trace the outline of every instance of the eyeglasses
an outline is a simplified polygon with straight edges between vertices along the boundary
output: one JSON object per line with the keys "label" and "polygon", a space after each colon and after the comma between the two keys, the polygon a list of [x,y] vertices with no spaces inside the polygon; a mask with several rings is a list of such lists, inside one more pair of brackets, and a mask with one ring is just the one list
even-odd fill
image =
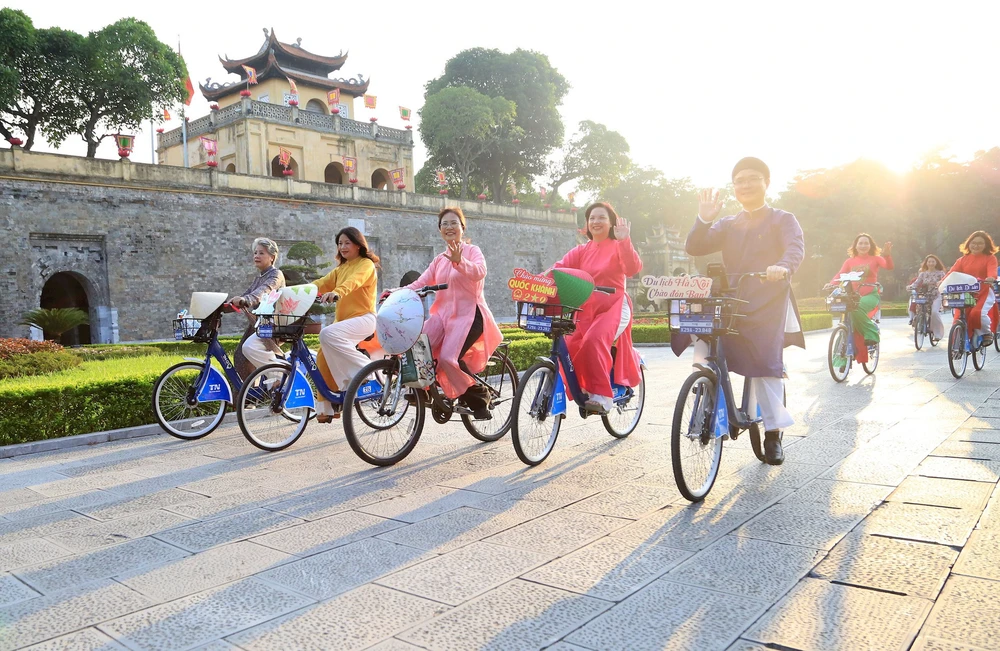
{"label": "eyeglasses", "polygon": [[734,186],[739,187],[749,187],[753,186],[757,184],[764,179],[762,176],[752,176],[748,177],[745,177],[734,180]]}
{"label": "eyeglasses", "polygon": [[461,225],[461,223],[457,221],[450,221],[448,222],[441,222],[440,226],[441,228],[450,227],[457,227]]}

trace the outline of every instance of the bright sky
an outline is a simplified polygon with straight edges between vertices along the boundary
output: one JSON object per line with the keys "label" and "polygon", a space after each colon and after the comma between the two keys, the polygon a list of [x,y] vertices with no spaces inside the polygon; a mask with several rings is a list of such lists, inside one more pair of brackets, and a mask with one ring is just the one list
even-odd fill
{"label": "bright sky", "polygon": [[[569,135],[584,118],[602,122],[626,136],[636,162],[663,170],[668,177],[691,177],[698,186],[725,185],[734,162],[747,154],[765,159],[772,171],[772,190],[779,190],[800,170],[837,166],[865,156],[902,172],[928,150],[941,147],[963,159],[1000,143],[1000,86],[995,82],[1000,50],[994,27],[1000,23],[1000,2],[877,0],[826,2],[627,0],[600,4],[566,0],[482,2],[443,0],[428,3],[356,2],[199,2],[193,3],[8,0],[5,5],[24,10],[38,27],[56,26],[85,33],[131,15],[148,22],[164,42],[175,45],[179,39],[194,82],[230,80],[215,56],[245,57],[257,51],[264,38],[262,27],[273,28],[284,43],[302,37],[302,48],[321,54],[351,53],[343,76],[363,75],[373,80],[369,92],[378,96],[380,123],[400,127],[397,105],[412,107],[417,130],[424,82],[441,74],[446,60],[463,49],[479,46],[509,51],[519,47],[544,52],[572,86],[561,109]],[[133,161],[151,161],[149,130],[138,134]],[[207,102],[198,95],[189,111],[192,118],[207,114]],[[63,153],[85,154],[83,142],[71,140],[60,149]],[[117,157],[110,139],[99,150],[100,157]],[[418,144],[415,161],[419,170],[425,154]]]}

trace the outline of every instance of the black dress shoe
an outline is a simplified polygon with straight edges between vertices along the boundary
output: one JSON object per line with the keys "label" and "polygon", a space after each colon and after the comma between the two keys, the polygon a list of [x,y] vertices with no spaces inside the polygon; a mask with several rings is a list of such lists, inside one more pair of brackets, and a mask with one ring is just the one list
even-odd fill
{"label": "black dress shoe", "polygon": [[766,431],[763,445],[764,449],[765,463],[769,465],[781,465],[784,460],[784,456],[781,441],[781,431]]}

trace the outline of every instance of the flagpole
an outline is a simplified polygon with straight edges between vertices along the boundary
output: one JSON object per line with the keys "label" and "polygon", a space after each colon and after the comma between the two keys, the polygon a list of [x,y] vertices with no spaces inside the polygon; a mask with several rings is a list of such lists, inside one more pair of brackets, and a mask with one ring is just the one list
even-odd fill
{"label": "flagpole", "polygon": [[156,153],[155,144],[154,125],[153,120],[151,117],[150,122],[150,130],[151,152],[151,163],[155,165],[156,163]]}
{"label": "flagpole", "polygon": [[[183,167],[188,168],[189,166],[189,159],[187,141],[187,134],[185,112],[185,104],[183,101],[181,107],[182,132]],[[178,55],[180,56],[181,49],[180,46],[180,38],[178,34]]]}

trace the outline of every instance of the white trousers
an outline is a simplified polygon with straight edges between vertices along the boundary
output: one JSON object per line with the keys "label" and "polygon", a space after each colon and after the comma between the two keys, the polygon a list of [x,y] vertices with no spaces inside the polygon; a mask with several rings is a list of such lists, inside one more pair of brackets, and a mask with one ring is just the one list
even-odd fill
{"label": "white trousers", "polygon": [[336,322],[323,328],[320,333],[320,342],[323,353],[331,374],[341,391],[345,391],[352,378],[370,361],[368,357],[356,349],[356,345],[375,332],[376,318],[374,314],[370,313],[365,315]]}
{"label": "white trousers", "polygon": [[[975,330],[975,334],[983,335],[992,331],[992,325],[989,313],[996,301],[993,291],[991,290],[987,292],[986,299],[981,314],[981,322],[980,329]],[[970,327],[974,325],[970,323]]]}
{"label": "white trousers", "polygon": [[[759,405],[764,425],[766,431],[782,430],[794,424],[794,420],[784,404],[784,394],[783,379],[774,377],[749,378],[750,386],[750,392],[748,404],[749,415],[754,418]],[[708,343],[700,339],[696,339],[694,345],[694,363],[706,364],[709,351]]]}
{"label": "white trousers", "polygon": [[247,360],[257,368],[276,360],[276,355],[274,351],[267,346],[267,342],[261,339],[253,332],[244,342],[242,349],[243,353]]}

